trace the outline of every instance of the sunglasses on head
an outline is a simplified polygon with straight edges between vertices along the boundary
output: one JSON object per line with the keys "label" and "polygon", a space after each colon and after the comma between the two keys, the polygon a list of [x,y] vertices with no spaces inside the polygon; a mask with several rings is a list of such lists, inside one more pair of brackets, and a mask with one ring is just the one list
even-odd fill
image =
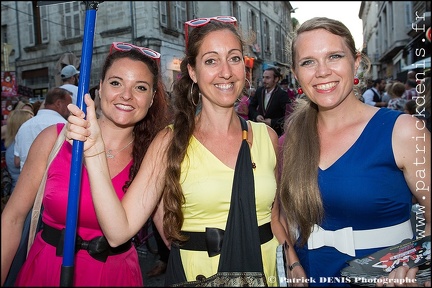
{"label": "sunglasses on head", "polygon": [[235,17],[231,16],[215,16],[217,17],[199,18],[195,19],[185,22],[184,27],[185,33],[185,37],[186,47],[188,43],[188,37],[189,27],[200,27],[204,26],[210,22],[212,20],[234,24],[236,27],[237,25],[237,20]]}
{"label": "sunglasses on head", "polygon": [[149,48],[136,46],[132,44],[123,42],[113,42],[110,48],[110,54],[115,50],[125,52],[129,51],[133,49],[138,51],[142,53],[144,55],[153,59],[154,59],[159,65],[160,61],[161,54]]}

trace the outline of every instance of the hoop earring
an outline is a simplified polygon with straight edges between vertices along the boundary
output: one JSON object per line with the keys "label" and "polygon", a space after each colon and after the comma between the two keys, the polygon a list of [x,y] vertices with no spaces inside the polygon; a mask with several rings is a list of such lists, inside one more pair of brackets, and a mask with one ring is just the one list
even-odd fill
{"label": "hoop earring", "polygon": [[193,94],[193,90],[195,82],[193,82],[191,86],[190,93],[191,100],[192,104],[196,107],[197,105],[198,104],[194,102]]}

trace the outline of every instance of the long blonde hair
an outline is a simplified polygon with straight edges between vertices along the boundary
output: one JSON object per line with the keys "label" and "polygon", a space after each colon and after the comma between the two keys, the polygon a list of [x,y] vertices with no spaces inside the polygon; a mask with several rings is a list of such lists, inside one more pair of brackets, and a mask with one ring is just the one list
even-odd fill
{"label": "long blonde hair", "polygon": [[5,140],[5,146],[8,147],[12,144],[19,129],[23,123],[30,119],[34,116],[32,111],[23,109],[17,109],[19,110],[14,109],[10,114],[7,120],[7,124]]}
{"label": "long blonde hair", "polygon": [[[318,169],[320,154],[320,144],[317,125],[318,106],[305,97],[301,97],[296,102],[294,106],[294,110],[286,121],[284,130],[286,134],[283,147],[282,157],[283,165],[278,192],[281,203],[290,225],[292,241],[296,241],[295,236],[300,235],[299,244],[304,245],[307,241],[311,233],[311,229],[314,224],[320,224],[324,216],[324,209],[318,183]],[[293,70],[295,71],[296,42],[298,37],[301,33],[318,29],[324,29],[332,34],[337,35],[343,38],[354,59],[361,53],[356,50],[354,40],[349,30],[344,24],[339,21],[323,17],[317,17],[304,22],[299,28],[291,40],[291,58]],[[367,59],[362,54],[362,60]]]}

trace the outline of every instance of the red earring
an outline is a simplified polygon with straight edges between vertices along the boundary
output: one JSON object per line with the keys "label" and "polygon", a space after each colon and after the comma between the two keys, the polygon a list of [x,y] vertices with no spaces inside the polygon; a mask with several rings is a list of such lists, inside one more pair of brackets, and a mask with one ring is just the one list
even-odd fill
{"label": "red earring", "polygon": [[359,80],[356,76],[354,79],[354,85],[358,85],[360,81]]}
{"label": "red earring", "polygon": [[299,95],[303,94],[303,91],[301,87],[299,87],[297,91],[298,92],[298,96]]}

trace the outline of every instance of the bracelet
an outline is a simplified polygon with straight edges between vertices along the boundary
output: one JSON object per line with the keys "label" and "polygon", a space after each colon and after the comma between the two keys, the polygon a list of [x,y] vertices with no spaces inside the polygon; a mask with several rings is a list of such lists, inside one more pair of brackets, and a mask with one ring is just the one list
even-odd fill
{"label": "bracelet", "polygon": [[86,156],[88,155],[84,155],[85,158],[88,158],[93,157],[99,155],[106,152],[105,151],[104,149],[103,151],[96,153],[97,154]]}
{"label": "bracelet", "polygon": [[301,266],[299,267],[303,266],[297,261],[295,262],[291,265],[288,266],[289,270],[291,271],[297,266]]}

